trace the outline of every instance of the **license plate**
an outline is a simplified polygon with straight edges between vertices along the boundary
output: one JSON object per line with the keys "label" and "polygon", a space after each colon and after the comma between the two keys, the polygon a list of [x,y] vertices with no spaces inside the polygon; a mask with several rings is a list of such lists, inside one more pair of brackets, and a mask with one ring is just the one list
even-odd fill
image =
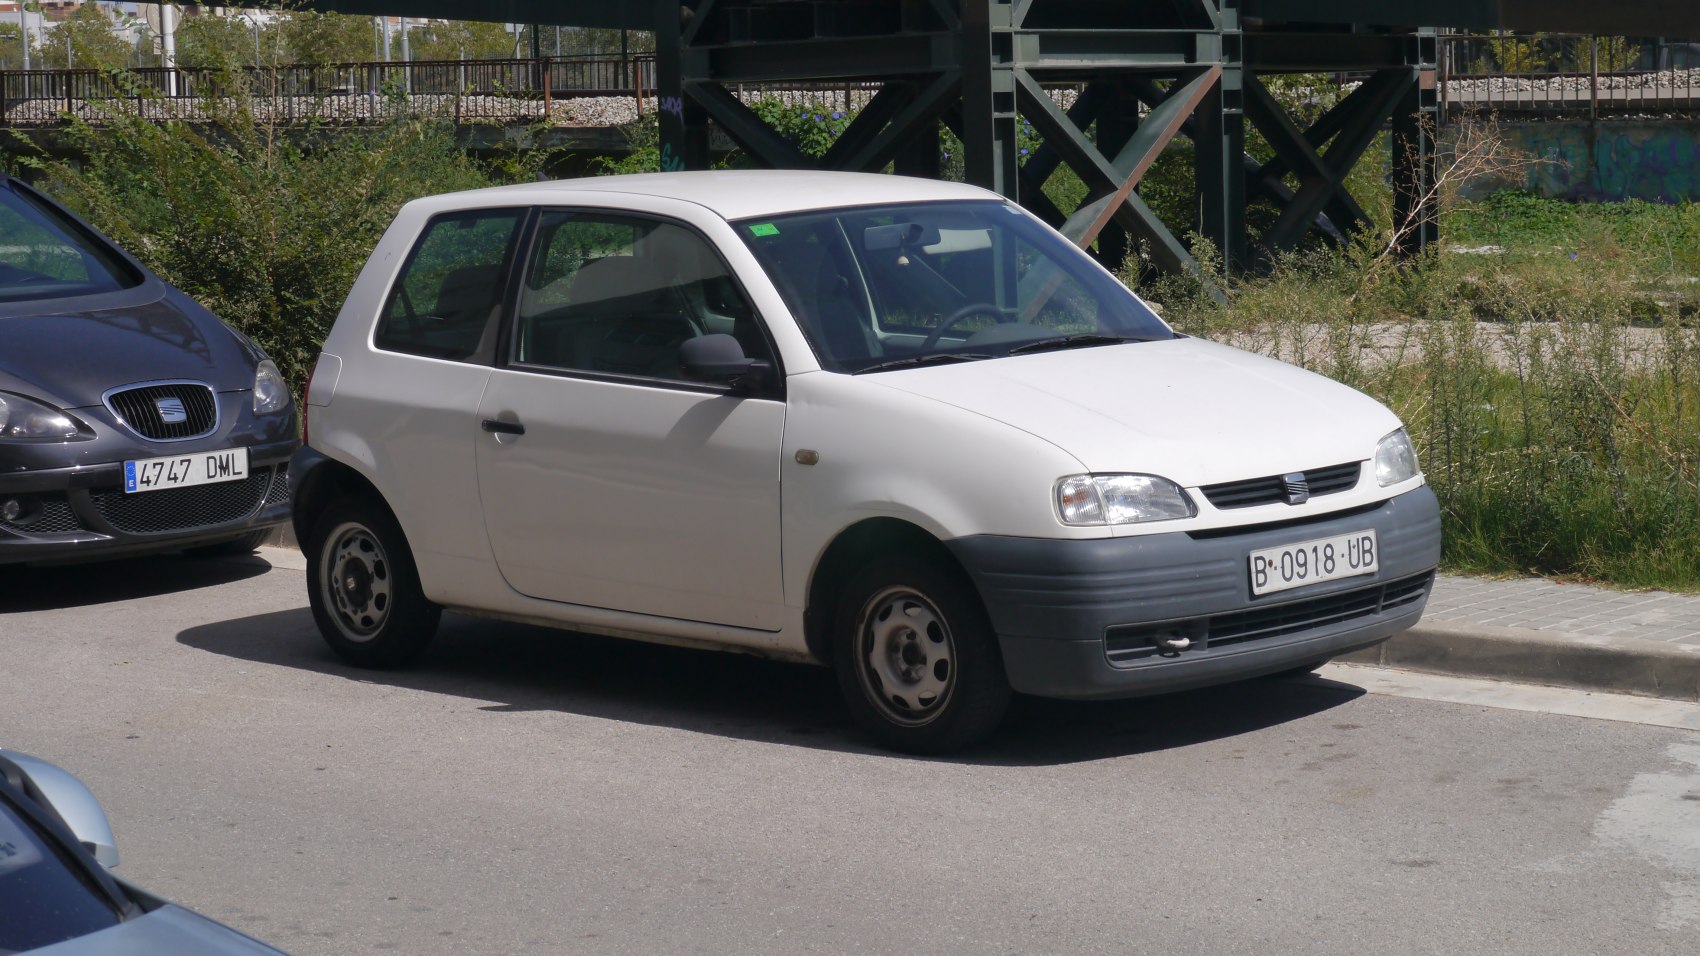
{"label": "license plate", "polygon": [[224,450],[125,462],[125,492],[135,493],[239,480],[248,478],[248,448]]}
{"label": "license plate", "polygon": [[1374,529],[1252,552],[1249,559],[1253,595],[1260,595],[1343,578],[1374,573],[1379,569],[1377,541]]}

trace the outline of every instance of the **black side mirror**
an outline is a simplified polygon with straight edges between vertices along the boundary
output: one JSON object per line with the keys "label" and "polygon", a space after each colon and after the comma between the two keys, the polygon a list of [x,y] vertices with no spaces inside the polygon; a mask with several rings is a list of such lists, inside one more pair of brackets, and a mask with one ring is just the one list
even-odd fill
{"label": "black side mirror", "polygon": [[685,377],[693,380],[749,387],[762,383],[770,366],[767,362],[746,356],[740,342],[730,334],[714,333],[685,340],[679,348],[681,370]]}

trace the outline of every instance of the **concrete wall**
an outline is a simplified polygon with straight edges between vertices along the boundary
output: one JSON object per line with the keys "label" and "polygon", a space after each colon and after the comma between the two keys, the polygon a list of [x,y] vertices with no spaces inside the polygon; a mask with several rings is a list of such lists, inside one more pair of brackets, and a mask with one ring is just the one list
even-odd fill
{"label": "concrete wall", "polygon": [[[1575,201],[1618,201],[1634,198],[1662,202],[1700,201],[1700,120],[1609,120],[1597,122],[1559,121],[1501,124],[1500,131],[1510,147],[1552,161],[1530,169],[1525,186],[1541,195]],[[1493,191],[1493,186],[1479,185],[1466,191],[1474,197]]]}

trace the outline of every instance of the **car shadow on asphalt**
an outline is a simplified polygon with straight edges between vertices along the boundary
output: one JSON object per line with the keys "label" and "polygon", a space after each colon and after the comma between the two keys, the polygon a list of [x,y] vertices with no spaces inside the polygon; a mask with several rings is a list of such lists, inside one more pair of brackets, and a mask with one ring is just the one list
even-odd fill
{"label": "car shadow on asphalt", "polygon": [[[302,608],[197,626],[177,635],[180,644],[226,656],[377,684],[486,701],[481,709],[493,713],[555,711],[786,745],[914,759],[880,750],[853,729],[830,670],[733,654],[678,648],[447,614],[426,655],[409,668],[389,671],[358,670],[339,661],[321,639],[308,609]],[[1159,697],[1107,702],[1070,702],[1018,697],[1004,726],[988,743],[945,760],[967,764],[1021,766],[1058,765],[1155,752],[1249,733],[1323,713],[1364,695],[1357,686],[1312,677],[1269,679]]]}
{"label": "car shadow on asphalt", "polygon": [[259,555],[213,558],[171,554],[102,561],[72,565],[21,566],[4,569],[8,580],[0,595],[0,614],[68,609],[185,592],[232,583],[263,575],[273,566]]}

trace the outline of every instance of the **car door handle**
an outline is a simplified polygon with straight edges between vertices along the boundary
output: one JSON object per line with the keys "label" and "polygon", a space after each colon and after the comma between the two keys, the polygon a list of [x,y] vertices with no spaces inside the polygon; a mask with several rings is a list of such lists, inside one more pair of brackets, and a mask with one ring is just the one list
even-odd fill
{"label": "car door handle", "polygon": [[523,424],[516,422],[510,422],[491,419],[484,419],[481,424],[482,430],[492,433],[503,434],[522,435],[526,432]]}

